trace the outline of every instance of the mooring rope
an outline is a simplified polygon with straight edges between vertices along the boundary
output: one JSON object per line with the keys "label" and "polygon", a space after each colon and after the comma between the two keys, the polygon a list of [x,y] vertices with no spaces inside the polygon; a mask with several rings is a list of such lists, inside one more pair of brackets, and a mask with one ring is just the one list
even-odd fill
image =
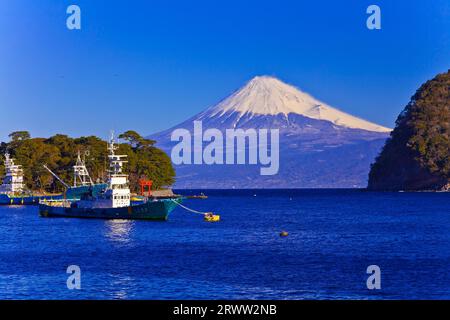
{"label": "mooring rope", "polygon": [[171,200],[176,203],[181,207],[188,211],[195,213],[205,215],[209,213],[207,212],[202,212],[192,209],[189,208],[176,201],[172,199]]}

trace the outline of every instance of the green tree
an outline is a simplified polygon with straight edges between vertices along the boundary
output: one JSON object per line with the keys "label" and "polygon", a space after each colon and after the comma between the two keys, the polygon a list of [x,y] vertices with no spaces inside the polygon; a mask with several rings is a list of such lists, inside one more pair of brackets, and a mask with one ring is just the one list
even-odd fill
{"label": "green tree", "polygon": [[28,131],[16,131],[9,134],[9,138],[11,139],[11,142],[23,141],[24,140],[30,139],[31,136],[30,135]]}
{"label": "green tree", "polygon": [[129,130],[119,135],[118,138],[127,141],[132,146],[134,150],[140,149],[146,147],[150,147],[154,145],[155,141],[153,140],[148,139],[144,138],[135,131],[131,130]]}
{"label": "green tree", "polygon": [[153,146],[155,141],[144,138],[134,131],[128,131],[118,136],[129,143],[125,144],[120,144],[120,151],[128,156],[130,176],[130,181],[134,192],[138,190],[139,180],[145,178],[153,181],[152,189],[158,189],[172,185],[175,181],[175,171],[168,155],[161,150]]}
{"label": "green tree", "polygon": [[447,188],[450,178],[450,71],[439,75],[422,85],[413,96],[408,104],[396,120],[396,126],[380,154],[371,168],[369,176],[369,189],[415,190]]}

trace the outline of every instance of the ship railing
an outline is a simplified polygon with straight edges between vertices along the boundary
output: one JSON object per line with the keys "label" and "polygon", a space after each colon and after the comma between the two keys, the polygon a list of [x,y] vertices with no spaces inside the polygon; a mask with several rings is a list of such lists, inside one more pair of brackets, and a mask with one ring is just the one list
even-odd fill
{"label": "ship railing", "polygon": [[70,207],[72,202],[75,200],[65,199],[41,199],[38,204],[42,204],[55,207]]}

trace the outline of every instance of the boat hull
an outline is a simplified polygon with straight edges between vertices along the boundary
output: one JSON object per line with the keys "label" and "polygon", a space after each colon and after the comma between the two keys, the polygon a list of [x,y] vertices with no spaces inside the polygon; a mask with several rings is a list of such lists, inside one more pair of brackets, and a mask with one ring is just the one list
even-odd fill
{"label": "boat hull", "polygon": [[74,206],[66,207],[43,204],[43,203],[39,205],[39,214],[43,217],[55,217],[78,218],[105,219],[116,219],[139,220],[152,220],[163,221],[167,220],[169,215],[183,199],[179,198],[177,199],[170,199],[151,201],[141,204],[118,208],[79,208]]}
{"label": "boat hull", "polygon": [[50,201],[66,199],[80,199],[82,195],[86,194],[90,192],[95,196],[101,193],[105,189],[107,188],[107,184],[96,184],[92,186],[86,186],[72,187],[67,190],[65,196],[64,194],[48,195],[16,195],[0,194],[0,205],[38,205],[40,201]]}
{"label": "boat hull", "polygon": [[57,196],[25,196],[27,195],[22,196],[18,195],[19,196],[12,196],[5,194],[0,194],[0,205],[35,205],[39,204],[40,199],[54,200]]}

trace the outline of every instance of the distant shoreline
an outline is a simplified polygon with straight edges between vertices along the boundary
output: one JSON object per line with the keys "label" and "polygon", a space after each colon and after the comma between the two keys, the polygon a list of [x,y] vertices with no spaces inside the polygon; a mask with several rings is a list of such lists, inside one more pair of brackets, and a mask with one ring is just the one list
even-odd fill
{"label": "distant shoreline", "polygon": [[376,193],[445,193],[450,191],[430,190],[397,190],[399,191],[392,190],[370,190],[366,188],[233,188],[176,188],[171,189],[176,193],[185,191],[189,192],[198,191],[203,191],[207,190],[212,191],[356,191]]}

